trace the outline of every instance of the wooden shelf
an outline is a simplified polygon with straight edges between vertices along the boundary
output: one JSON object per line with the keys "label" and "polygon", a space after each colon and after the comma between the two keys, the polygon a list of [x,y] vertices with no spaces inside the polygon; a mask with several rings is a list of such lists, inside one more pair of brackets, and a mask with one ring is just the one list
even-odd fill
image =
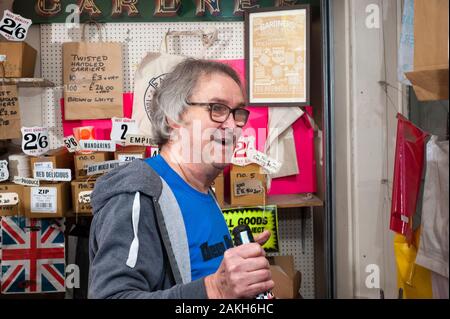
{"label": "wooden shelf", "polygon": [[[277,205],[278,208],[290,208],[311,207],[319,207],[323,206],[323,201],[316,196],[311,194],[290,194],[288,195],[272,195],[267,197],[266,205]],[[234,208],[229,203],[225,203],[222,208],[224,209],[229,208]]]}
{"label": "wooden shelf", "polygon": [[0,83],[4,83],[6,85],[16,85],[19,87],[25,87],[30,88],[37,87],[41,88],[50,87],[54,87],[55,85],[54,83],[46,79],[42,78],[0,78]]}

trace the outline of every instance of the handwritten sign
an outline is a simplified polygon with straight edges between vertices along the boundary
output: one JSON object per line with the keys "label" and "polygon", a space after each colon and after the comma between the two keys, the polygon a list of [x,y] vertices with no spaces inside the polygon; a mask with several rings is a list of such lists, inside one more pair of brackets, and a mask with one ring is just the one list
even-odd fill
{"label": "handwritten sign", "polygon": [[255,194],[259,194],[263,192],[264,190],[263,186],[261,181],[256,179],[248,179],[246,180],[239,180],[234,183],[234,195],[237,196],[241,196]]}
{"label": "handwritten sign", "polygon": [[269,205],[267,206],[262,206],[227,209],[222,210],[225,219],[230,232],[232,232],[233,228],[239,225],[245,224],[249,226],[254,236],[261,233],[265,230],[268,230],[272,233],[269,239],[263,246],[266,252],[279,252],[277,205]]}
{"label": "handwritten sign", "polygon": [[0,83],[0,139],[6,139],[21,138],[21,132],[20,130],[21,126],[21,122],[19,105],[18,100],[17,87],[14,85],[9,85],[5,86]]}
{"label": "handwritten sign", "polygon": [[65,115],[66,120],[85,119],[96,119],[111,118],[115,116],[123,117],[122,98],[123,89],[122,60],[122,49],[120,43],[104,42],[90,43],[92,42],[68,42],[63,44],[63,56]]}

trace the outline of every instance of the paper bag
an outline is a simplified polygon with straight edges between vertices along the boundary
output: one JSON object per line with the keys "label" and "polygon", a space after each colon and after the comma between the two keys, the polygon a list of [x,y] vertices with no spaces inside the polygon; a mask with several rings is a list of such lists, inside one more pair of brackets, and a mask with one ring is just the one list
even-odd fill
{"label": "paper bag", "polygon": [[[83,41],[79,42],[71,42],[63,43],[63,70],[64,84],[65,120],[91,119],[100,119],[116,117],[123,117],[122,104],[123,83],[122,60],[122,44],[114,42],[104,42],[101,40],[95,43]],[[84,26],[83,28],[83,39],[84,37]],[[99,31],[100,26],[96,25]]]}
{"label": "paper bag", "polygon": [[21,121],[19,105],[18,100],[17,87],[14,85],[3,85],[0,81],[0,140],[7,139],[21,138]]}
{"label": "paper bag", "polygon": [[184,60],[187,56],[168,54],[168,37],[173,36],[177,37],[184,36],[196,36],[201,38],[203,46],[200,57],[204,58],[206,54],[206,50],[217,40],[217,30],[214,28],[206,28],[205,30],[185,31],[170,31],[166,33],[160,46],[160,52],[150,52],[143,58],[136,70],[134,80],[134,94],[132,119],[135,119],[138,127],[138,134],[151,136],[150,108],[155,90],[160,86],[166,74],[171,72],[175,66]]}

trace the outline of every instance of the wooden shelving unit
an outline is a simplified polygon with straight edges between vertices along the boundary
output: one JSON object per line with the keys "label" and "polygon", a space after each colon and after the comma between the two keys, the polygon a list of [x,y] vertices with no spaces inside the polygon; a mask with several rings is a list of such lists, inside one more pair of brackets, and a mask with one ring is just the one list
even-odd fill
{"label": "wooden shelving unit", "polygon": [[22,88],[22,87],[31,88],[35,87],[38,88],[54,87],[55,85],[54,83],[46,79],[42,78],[0,78],[0,83],[7,85],[17,85],[17,87]]}
{"label": "wooden shelving unit", "polygon": [[[277,205],[278,208],[290,208],[311,207],[319,207],[323,206],[323,201],[315,195],[311,194],[290,194],[288,195],[272,195],[267,197],[266,205]],[[222,207],[224,209],[233,207],[229,203],[225,203]]]}

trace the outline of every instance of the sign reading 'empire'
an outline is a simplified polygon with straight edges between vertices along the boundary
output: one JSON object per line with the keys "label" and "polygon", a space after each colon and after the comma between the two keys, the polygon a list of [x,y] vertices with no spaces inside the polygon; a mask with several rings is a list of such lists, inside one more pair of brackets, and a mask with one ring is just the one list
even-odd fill
{"label": "sign reading 'empire'", "polygon": [[[239,21],[243,19],[244,12],[249,9],[269,7],[278,7],[315,2],[319,0],[193,0],[15,0],[13,6],[13,12],[33,20],[33,24],[48,23],[64,23],[74,12],[74,6],[79,13],[81,20],[93,19],[102,22],[152,22],[175,21],[225,21]],[[29,4],[34,1],[34,5]]]}

